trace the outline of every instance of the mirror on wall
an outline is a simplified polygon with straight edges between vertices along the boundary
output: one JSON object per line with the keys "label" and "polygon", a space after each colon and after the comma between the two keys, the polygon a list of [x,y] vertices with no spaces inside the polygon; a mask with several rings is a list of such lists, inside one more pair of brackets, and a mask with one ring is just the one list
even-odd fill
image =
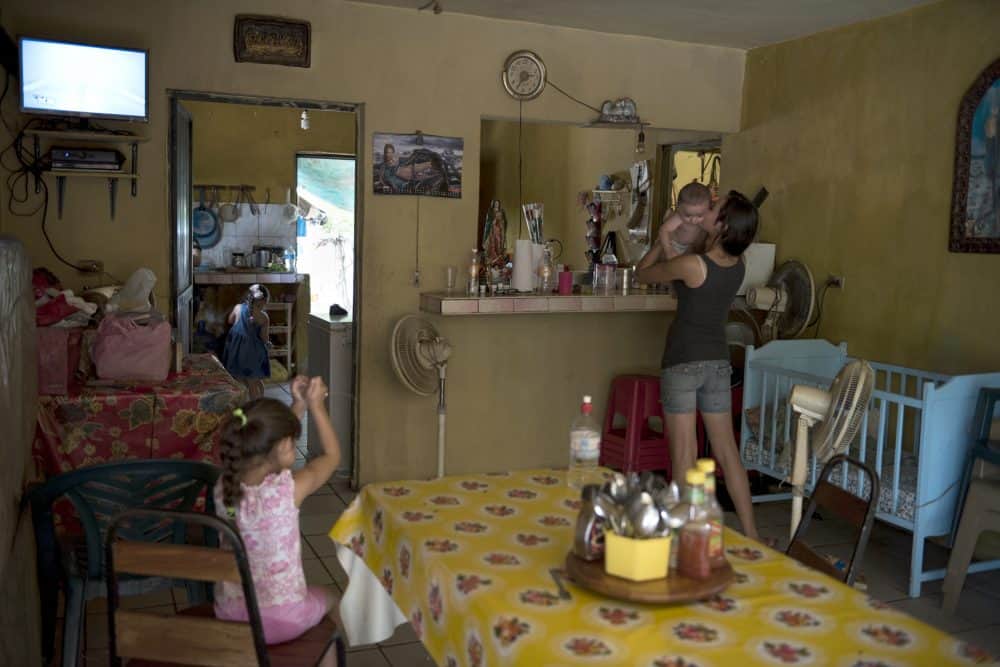
{"label": "mirror on wall", "polygon": [[[588,220],[591,216],[585,205],[596,197],[605,199],[601,229],[602,240],[612,231],[617,233],[619,263],[636,263],[645,251],[670,200],[657,194],[661,189],[668,193],[675,188],[659,186],[670,172],[657,167],[658,161],[669,160],[670,152],[662,149],[675,145],[695,146],[718,140],[718,135],[700,132],[677,131],[646,128],[644,149],[637,152],[637,132],[631,128],[589,128],[567,123],[534,122],[500,119],[483,119],[481,123],[480,178],[477,239],[485,253],[494,252],[501,237],[508,253],[512,253],[516,240],[530,238],[530,232],[521,213],[521,204],[543,203],[544,239],[558,241],[552,245],[560,254],[555,260],[576,270],[588,269]],[[645,160],[650,188],[648,229],[637,233],[637,219],[630,219],[633,209],[631,186],[634,179],[633,165]],[[615,186],[624,186],[620,198],[594,192],[608,189],[608,180]],[[506,234],[502,235],[502,217],[498,208],[505,212]]]}

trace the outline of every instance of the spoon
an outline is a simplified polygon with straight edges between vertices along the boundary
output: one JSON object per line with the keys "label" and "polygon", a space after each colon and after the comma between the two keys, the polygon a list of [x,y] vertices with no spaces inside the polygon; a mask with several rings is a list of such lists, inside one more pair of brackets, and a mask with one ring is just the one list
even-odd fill
{"label": "spoon", "polygon": [[613,501],[620,502],[624,501],[628,495],[628,486],[626,478],[619,473],[614,473],[614,476],[607,483],[608,488],[607,491]]}
{"label": "spoon", "polygon": [[645,506],[639,516],[635,524],[636,537],[643,538],[647,538],[655,536],[658,532],[660,521],[660,513],[655,505],[650,504]]}

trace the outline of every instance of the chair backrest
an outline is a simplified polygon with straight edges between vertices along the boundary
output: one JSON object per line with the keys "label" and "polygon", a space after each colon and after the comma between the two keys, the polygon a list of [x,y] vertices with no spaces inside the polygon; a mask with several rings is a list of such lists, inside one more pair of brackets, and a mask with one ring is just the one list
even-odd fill
{"label": "chair backrest", "polygon": [[[823,467],[800,523],[785,553],[802,563],[849,585],[853,585],[864,554],[874,520],[879,494],[879,479],[873,468],[868,464],[844,455],[838,455],[831,458]],[[825,557],[816,552],[803,541],[815,512],[820,508],[827,514],[834,515],[857,529],[855,545],[851,559],[843,570],[839,569]],[[869,496],[866,500],[851,493],[831,482],[830,478],[836,468],[841,465],[861,469],[868,482]],[[859,491],[863,492],[864,484],[859,484]]]}
{"label": "chair backrest", "polygon": [[[255,664],[268,667],[269,661],[255,591],[243,541],[234,527],[218,517],[200,513],[163,510],[138,509],[126,511],[112,521],[107,534],[105,549],[107,568],[108,604],[111,664],[120,666],[122,657],[210,667],[235,667]],[[119,609],[118,579],[121,574],[125,574],[211,582],[241,583],[248,612],[249,623],[223,621],[210,616],[170,615]],[[127,538],[137,525],[158,524],[195,525],[213,530],[223,537],[227,548],[210,547],[145,541]]]}
{"label": "chair backrest", "polygon": [[[27,497],[31,505],[36,538],[40,552],[47,549],[54,553],[56,546],[52,507],[59,498],[66,497],[71,501],[81,521],[87,549],[87,577],[94,581],[103,578],[103,544],[109,525],[114,518],[125,510],[136,508],[153,508],[186,511],[194,509],[200,497],[205,497],[205,512],[214,513],[213,488],[222,471],[218,467],[209,463],[185,460],[137,460],[91,466],[56,476],[41,485],[29,490]],[[175,524],[160,528],[135,524],[134,529],[147,540],[183,542],[182,527]]]}

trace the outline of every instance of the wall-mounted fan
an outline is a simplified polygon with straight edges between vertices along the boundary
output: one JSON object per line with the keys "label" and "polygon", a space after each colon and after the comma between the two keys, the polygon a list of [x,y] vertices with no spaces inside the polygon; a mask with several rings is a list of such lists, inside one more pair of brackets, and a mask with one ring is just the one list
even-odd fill
{"label": "wall-mounted fan", "polygon": [[811,321],[816,305],[815,283],[812,274],[806,265],[795,260],[785,262],[775,270],[766,287],[752,287],[747,290],[746,298],[749,308],[768,311],[762,328],[762,336],[765,342],[777,338],[794,338],[801,334]]}
{"label": "wall-mounted fan", "polygon": [[446,433],[446,367],[452,351],[450,343],[440,335],[428,321],[413,315],[406,315],[398,321],[393,330],[390,343],[390,356],[394,371],[405,387],[422,396],[429,396],[438,393],[438,429],[437,440],[438,446],[437,477],[444,476],[445,439]]}

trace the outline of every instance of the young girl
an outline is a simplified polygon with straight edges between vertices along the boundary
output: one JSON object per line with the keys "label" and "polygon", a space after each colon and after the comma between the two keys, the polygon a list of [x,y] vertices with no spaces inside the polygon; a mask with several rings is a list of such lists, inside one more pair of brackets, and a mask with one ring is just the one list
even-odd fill
{"label": "young girl", "polygon": [[251,284],[243,301],[235,306],[226,320],[231,327],[228,334],[223,356],[223,364],[232,376],[246,384],[251,398],[257,398],[263,394],[263,378],[270,378],[270,363],[268,353],[269,343],[269,319],[264,309],[269,300],[269,291],[261,284]]}
{"label": "young girl", "polygon": [[[340,459],[340,447],[325,407],[327,389],[322,379],[297,377],[292,382],[293,403],[291,408],[274,399],[258,398],[237,409],[222,427],[221,450],[223,473],[214,490],[216,513],[233,521],[243,538],[255,588],[266,642],[270,644],[290,641],[316,625],[329,613],[337,615],[336,598],[328,588],[306,586],[300,550],[299,507],[303,501],[330,478]],[[248,616],[241,585],[220,581],[215,588],[215,614],[218,619],[247,622]],[[307,406],[318,431],[323,453],[298,470],[291,470],[295,460],[295,443],[301,432],[300,418]]]}

